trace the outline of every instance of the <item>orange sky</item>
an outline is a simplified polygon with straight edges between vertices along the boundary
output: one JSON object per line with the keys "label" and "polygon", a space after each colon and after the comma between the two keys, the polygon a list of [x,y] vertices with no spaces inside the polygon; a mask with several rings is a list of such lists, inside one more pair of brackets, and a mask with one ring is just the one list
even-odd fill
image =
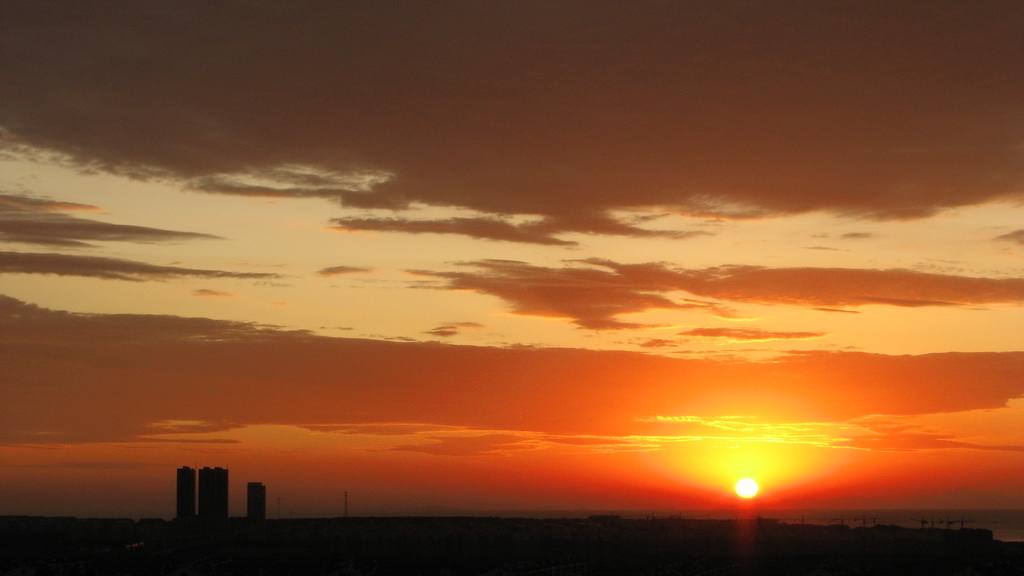
{"label": "orange sky", "polygon": [[234,514],[242,514],[244,482],[263,481],[272,507],[297,516],[340,515],[347,490],[354,515],[511,509],[664,510],[732,507],[736,479],[756,478],[763,508],[1024,507],[1024,331],[1024,41],[1024,6],[1018,2],[616,2],[276,3],[77,5],[21,0],[5,4],[0,26],[0,487],[0,514],[171,516],[174,470],[181,465],[230,467]]}

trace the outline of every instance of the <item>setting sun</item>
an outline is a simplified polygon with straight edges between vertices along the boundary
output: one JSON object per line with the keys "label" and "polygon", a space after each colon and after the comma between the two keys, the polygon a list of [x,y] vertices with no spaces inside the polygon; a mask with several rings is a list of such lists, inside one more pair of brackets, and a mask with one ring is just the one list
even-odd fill
{"label": "setting sun", "polygon": [[738,496],[747,499],[752,498],[757,495],[759,488],[758,484],[753,479],[745,478],[738,481],[735,486],[735,490]]}

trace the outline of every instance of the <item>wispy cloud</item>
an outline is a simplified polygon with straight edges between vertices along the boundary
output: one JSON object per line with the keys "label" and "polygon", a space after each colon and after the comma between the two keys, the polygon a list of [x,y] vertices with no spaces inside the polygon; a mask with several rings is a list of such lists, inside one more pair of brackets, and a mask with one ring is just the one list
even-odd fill
{"label": "wispy cloud", "polygon": [[260,280],[282,278],[278,273],[235,272],[154,265],[135,261],[103,257],[46,253],[0,252],[0,274],[49,274],[63,276],[78,276],[112,280],[138,281],[163,280],[180,277],[213,278],[228,278]]}
{"label": "wispy cloud", "polygon": [[93,242],[122,241],[141,243],[174,242],[201,239],[219,239],[214,235],[167,230],[148,227],[109,223],[75,217],[64,213],[70,211],[94,211],[97,207],[81,204],[67,203],[13,195],[0,195],[0,241],[56,247],[91,247]]}
{"label": "wispy cloud", "polygon": [[228,292],[214,290],[208,289],[197,289],[192,292],[193,296],[202,297],[232,297],[236,296],[236,294]]}
{"label": "wispy cloud", "polygon": [[[610,329],[639,328],[645,325],[617,320],[618,315],[656,309],[688,309],[708,307],[714,309],[712,305],[673,299],[657,293],[677,289],[650,277],[645,280],[610,270],[603,265],[566,267],[559,269],[537,267],[519,261],[488,260],[464,264],[477,268],[480,272],[432,272],[426,274],[448,280],[447,288],[458,290],[473,290],[498,296],[510,303],[518,314],[570,319],[580,327],[592,329]],[[650,270],[655,274],[671,275],[660,265],[651,265]]]}
{"label": "wispy cloud", "polygon": [[822,338],[826,333],[817,332],[773,331],[758,329],[724,328],[696,328],[678,334],[681,336],[698,339],[718,339],[733,342],[763,342],[779,340],[802,340]]}
{"label": "wispy cloud", "polygon": [[254,169],[243,172],[227,174],[221,173],[197,177],[187,182],[187,189],[194,191],[246,196],[288,198],[321,198],[341,200],[345,198],[353,199],[372,191],[374,187],[390,180],[393,175],[381,170],[356,170],[341,172],[317,166],[292,164],[283,164]]}
{"label": "wispy cloud", "polygon": [[425,332],[425,333],[442,337],[449,337],[454,336],[467,330],[474,330],[483,328],[483,325],[475,322],[457,322],[438,326],[437,326]]}
{"label": "wispy cloud", "polygon": [[575,242],[560,240],[553,236],[554,229],[545,223],[517,224],[492,218],[451,218],[443,220],[416,220],[397,218],[365,219],[347,218],[337,218],[332,221],[335,229],[347,231],[378,231],[412,233],[459,234],[481,239],[509,241],[550,245],[575,245]]}
{"label": "wispy cloud", "polygon": [[[1017,278],[982,278],[937,274],[898,269],[790,268],[768,268],[752,266],[725,266],[702,269],[675,268],[663,263],[623,264],[601,259],[586,259],[561,268],[541,267],[518,261],[488,260],[462,263],[472,271],[419,272],[447,280],[446,288],[457,290],[472,290],[497,296],[509,303],[515,313],[568,319],[583,328],[596,329],[640,328],[644,325],[618,320],[618,315],[662,309],[701,309],[722,316],[733,314],[721,304],[672,296],[672,292],[687,292],[696,296],[730,302],[787,305],[823,309],[877,305],[908,307],[1007,304],[1024,303],[1024,280]],[[797,332],[788,334],[761,332],[772,339],[819,337],[819,333]],[[712,337],[713,332],[701,331],[689,335]],[[756,341],[757,334],[749,332],[745,335]],[[743,334],[733,331],[737,338]]]}
{"label": "wispy cloud", "polygon": [[996,240],[1008,241],[1017,243],[1024,244],[1024,229],[1015,231],[997,237]]}
{"label": "wispy cloud", "polygon": [[679,434],[664,434],[659,437],[662,443],[714,440],[736,442],[802,444],[828,448],[841,448],[888,452],[910,452],[936,450],[1024,451],[1024,443],[1011,445],[991,445],[974,442],[950,432],[931,430],[919,425],[902,423],[899,416],[860,418],[836,422],[765,422],[754,418],[739,416],[702,417],[696,416],[655,416],[640,420],[682,427]]}
{"label": "wispy cloud", "polygon": [[16,465],[10,467],[46,468],[59,469],[86,470],[139,470],[158,467],[151,463],[132,461],[108,462],[78,462],[68,461],[66,462],[44,463]]}
{"label": "wispy cloud", "polygon": [[409,436],[453,430],[457,431],[464,430],[460,427],[416,422],[412,423],[394,422],[373,422],[371,423],[352,423],[305,425],[300,427],[314,432],[334,434],[386,436]]}
{"label": "wispy cloud", "polygon": [[442,436],[430,438],[433,442],[422,444],[411,444],[396,446],[391,450],[418,452],[441,456],[479,456],[486,455],[495,456],[515,450],[523,450],[536,448],[535,443],[528,438],[522,436],[510,434],[484,434],[465,436]]}
{"label": "wispy cloud", "polygon": [[366,267],[344,266],[334,266],[321,269],[317,273],[317,275],[328,278],[342,275],[363,273],[370,272],[374,269]]}
{"label": "wispy cloud", "polygon": [[479,239],[559,246],[577,246],[577,242],[558,238],[559,234],[578,233],[616,235],[632,237],[659,237],[682,239],[711,235],[705,231],[653,230],[639,227],[623,222],[608,215],[601,215],[590,219],[547,218],[537,221],[518,223],[498,217],[458,217],[436,220],[421,220],[405,218],[337,218],[332,220],[335,229],[345,231],[376,231],[410,233],[455,234]]}
{"label": "wispy cloud", "polygon": [[8,194],[0,194],[0,214],[18,213],[78,211],[99,211],[99,207],[86,204],[55,201],[38,197]]}

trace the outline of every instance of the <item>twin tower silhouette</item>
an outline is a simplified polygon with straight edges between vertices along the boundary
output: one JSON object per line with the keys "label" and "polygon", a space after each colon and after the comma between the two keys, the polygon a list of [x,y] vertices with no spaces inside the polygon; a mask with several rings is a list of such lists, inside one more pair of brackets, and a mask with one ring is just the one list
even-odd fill
{"label": "twin tower silhouette", "polygon": [[[198,470],[198,484],[196,469],[189,467],[177,468],[176,519],[186,521],[197,517],[204,520],[226,520],[229,516],[229,494],[228,469],[219,467],[204,467]],[[266,519],[266,488],[261,482],[248,482],[247,487],[247,518],[261,521]]]}

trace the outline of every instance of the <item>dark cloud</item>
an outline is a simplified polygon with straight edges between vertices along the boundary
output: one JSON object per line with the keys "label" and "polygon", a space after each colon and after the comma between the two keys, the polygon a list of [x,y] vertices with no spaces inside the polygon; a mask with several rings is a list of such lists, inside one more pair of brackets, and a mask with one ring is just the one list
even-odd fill
{"label": "dark cloud", "polygon": [[206,234],[175,231],[139,226],[109,223],[73,217],[61,212],[97,210],[93,206],[10,195],[0,195],[0,241],[13,242],[58,247],[90,247],[90,242],[107,241],[123,241],[144,243],[167,242],[201,239],[216,239],[220,237]]}
{"label": "dark cloud", "polygon": [[735,301],[820,307],[883,305],[910,307],[952,305],[1015,304],[1024,301],[1024,278],[981,278],[927,273],[901,269],[781,268],[775,269],[750,266],[724,266],[704,270],[683,272],[685,289],[697,295]]}
{"label": "dark cloud", "polygon": [[817,308],[812,308],[813,310],[825,312],[835,312],[853,314],[858,314],[861,312],[857,310],[840,309],[819,307]]}
{"label": "dark cloud", "polygon": [[[349,196],[369,192],[376,185],[387,181],[391,176],[385,173],[369,171],[343,174],[319,168],[297,165],[286,165],[267,168],[253,169],[241,174],[220,174],[194,178],[188,182],[187,188],[192,191],[257,197],[342,199]],[[349,201],[358,204],[356,200]]]}
{"label": "dark cloud", "polygon": [[500,455],[509,451],[535,448],[537,444],[521,436],[509,434],[483,434],[471,436],[446,436],[430,438],[434,441],[429,444],[416,444],[397,446],[391,449],[398,451],[410,451],[442,456],[467,456]]}
{"label": "dark cloud", "polygon": [[[165,421],[155,422],[148,425],[149,431],[151,436],[155,436],[160,434],[189,434],[219,432],[230,430],[238,426],[230,422],[221,420],[219,421]],[[238,441],[232,440],[214,439],[204,440],[215,443],[233,443]],[[180,440],[183,441],[193,441],[202,439]],[[154,437],[154,441],[160,441],[160,438]]]}
{"label": "dark cloud", "polygon": [[441,325],[425,332],[425,333],[442,337],[449,337],[457,335],[467,329],[478,329],[483,327],[483,325],[475,322],[461,322],[449,324]]}
{"label": "dark cloud", "polygon": [[142,462],[56,462],[52,463],[35,464],[16,466],[20,467],[71,469],[82,470],[139,470],[156,467],[155,464]]}
{"label": "dark cloud", "polygon": [[467,264],[478,268],[479,272],[437,272],[429,274],[448,280],[447,288],[455,290],[473,290],[498,296],[513,306],[513,311],[519,314],[570,319],[580,327],[591,329],[612,329],[639,328],[645,325],[620,321],[614,317],[626,313],[641,312],[652,309],[683,309],[705,307],[709,305],[668,298],[657,293],[679,289],[657,281],[659,273],[668,278],[675,274],[656,263],[648,267],[653,274],[641,279],[600,264],[594,267],[568,267],[559,269],[536,267],[523,262],[502,260],[487,260]]}
{"label": "dark cloud", "polygon": [[[391,433],[445,428],[434,436],[457,436],[462,429],[520,431],[525,435],[616,437],[643,435],[659,428],[642,419],[664,413],[666,407],[703,405],[706,417],[730,412],[799,423],[809,418],[843,421],[875,414],[925,414],[1001,407],[1024,394],[1024,353],[976,353],[894,356],[854,353],[807,353],[761,362],[670,358],[639,353],[561,349],[494,348],[322,337],[252,324],[167,316],[77,314],[46,309],[0,296],[0,381],[5,389],[0,434],[1,444],[70,444],[86,442],[153,440],[195,429],[216,436],[217,431],[245,425],[278,424],[349,433]],[[484,441],[473,448],[482,452],[497,443]]]}
{"label": "dark cloud", "polygon": [[660,348],[669,347],[677,345],[677,342],[672,340],[666,339],[647,339],[640,343],[639,346],[647,348]]}
{"label": "dark cloud", "polygon": [[64,276],[78,276],[105,279],[136,281],[163,280],[180,277],[255,279],[267,279],[282,278],[280,274],[264,273],[250,273],[209,270],[153,265],[135,261],[102,257],[57,254],[53,253],[25,253],[0,251],[0,273],[50,274]]}
{"label": "dark cloud", "polygon": [[443,220],[414,220],[399,218],[375,219],[349,219],[339,218],[332,221],[336,229],[346,231],[379,231],[413,233],[459,234],[482,239],[521,242],[548,245],[573,245],[577,243],[557,239],[551,234],[559,231],[554,227],[544,223],[534,224],[516,224],[492,218],[451,218]]}
{"label": "dark cloud", "polygon": [[741,1],[626,4],[598,1],[457,2],[426,6],[387,2],[342,4],[314,0],[297,4],[233,1],[182,6],[138,2],[113,10],[103,3],[7,2],[0,28],[5,50],[0,51],[0,128],[9,154],[43,150],[83,169],[176,179],[192,190],[232,194],[335,198],[350,206],[400,208],[416,203],[463,207],[494,215],[529,214],[550,218],[553,228],[544,236],[486,223],[434,223],[445,230],[551,241],[555,233],[616,226],[609,210],[660,206],[691,214],[744,216],[822,210],[889,219],[925,217],[947,206],[970,205],[1020,192],[1024,171],[1019,156],[1023,46],[1024,4],[1010,0],[909,3],[773,3]]}
{"label": "dark cloud", "polygon": [[848,306],[884,305],[909,307],[1024,303],[1024,280],[1015,278],[999,279],[943,275],[895,269],[886,270],[824,268],[767,268],[751,266],[726,266],[704,269],[676,269],[661,263],[621,264],[599,259],[587,259],[562,268],[540,267],[517,261],[487,260],[465,263],[472,271],[422,273],[445,279],[449,290],[472,290],[497,296],[509,303],[517,314],[569,319],[582,328],[595,329],[639,328],[644,325],[617,320],[618,315],[658,309],[703,309],[727,317],[731,313],[720,305],[668,297],[671,292],[684,291],[700,297],[735,302],[803,306],[820,309]]}
{"label": "dark cloud", "polygon": [[759,342],[779,340],[799,340],[821,338],[827,334],[818,332],[772,331],[758,329],[726,328],[697,328],[679,333],[678,335],[693,338],[723,339],[740,342]]}
{"label": "dark cloud", "polygon": [[320,276],[327,277],[332,277],[340,275],[359,273],[372,272],[372,268],[348,266],[335,266],[321,269],[316,273]]}
{"label": "dark cloud", "polygon": [[681,232],[643,229],[608,218],[598,218],[587,222],[581,221],[567,222],[563,219],[547,219],[537,222],[518,224],[495,218],[470,218],[458,217],[441,220],[418,220],[399,218],[337,218],[332,221],[336,229],[346,231],[379,231],[412,233],[458,234],[480,239],[564,246],[576,246],[576,242],[559,239],[555,235],[565,232],[580,232],[594,234],[611,234],[636,237],[663,237],[679,239],[710,235],[708,232],[698,231]]}
{"label": "dark cloud", "polygon": [[543,436],[542,440],[550,443],[574,446],[583,446],[606,447],[614,449],[618,449],[634,447],[636,444],[635,440],[607,437],[573,436]]}
{"label": "dark cloud", "polygon": [[1020,244],[1024,244],[1024,229],[1008,233],[1000,236],[995,239],[999,240],[1015,242]]}
{"label": "dark cloud", "polygon": [[309,425],[300,427],[314,432],[357,435],[388,436],[410,436],[426,432],[450,431],[451,427],[417,423],[361,423],[357,424],[343,424]]}
{"label": "dark cloud", "polygon": [[0,194],[0,214],[44,212],[69,211],[97,211],[101,209],[96,206],[84,204],[55,201],[47,199],[27,196]]}
{"label": "dark cloud", "polygon": [[232,293],[208,289],[197,289],[192,292],[193,296],[204,297],[233,297],[236,295]]}
{"label": "dark cloud", "polygon": [[205,339],[228,342],[233,341],[260,340],[269,336],[275,339],[309,337],[305,331],[284,331],[258,324],[172,316],[122,314],[80,314],[49,310],[5,296],[0,295],[0,336],[10,342],[29,343],[40,345],[50,342],[59,347],[69,346],[90,339],[100,345],[139,342],[158,344],[184,340]]}
{"label": "dark cloud", "polygon": [[861,422],[868,428],[869,433],[845,440],[834,442],[834,446],[876,451],[914,452],[919,451],[961,449],[1005,451],[1024,451],[1024,444],[1016,445],[986,445],[959,439],[953,434],[943,433],[914,426],[909,426],[893,422],[874,422]]}
{"label": "dark cloud", "polygon": [[909,452],[958,449],[1004,451],[1024,451],[1024,445],[1003,445],[981,444],[960,438],[954,434],[932,430],[916,425],[906,424],[890,416],[858,418],[843,422],[787,422],[755,421],[749,418],[734,416],[723,416],[715,418],[705,418],[694,416],[662,416],[645,420],[664,425],[661,435],[683,441],[703,439],[738,440],[750,442],[778,442],[890,452]]}

